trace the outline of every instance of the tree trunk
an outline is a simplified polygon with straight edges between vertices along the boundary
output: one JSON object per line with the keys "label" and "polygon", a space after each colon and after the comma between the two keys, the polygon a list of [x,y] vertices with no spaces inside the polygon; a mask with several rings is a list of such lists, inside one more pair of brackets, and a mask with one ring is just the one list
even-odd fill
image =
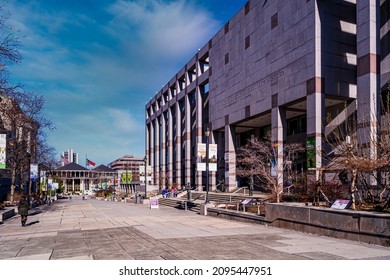
{"label": "tree trunk", "polygon": [[10,199],[11,205],[14,201],[14,197],[15,187],[15,182],[16,172],[15,168],[12,168],[11,183],[11,194]]}
{"label": "tree trunk", "polygon": [[352,210],[356,210],[356,199],[355,195],[356,189],[356,185],[357,171],[358,170],[354,169],[352,171],[352,179],[350,191],[351,195],[352,202],[351,207]]}
{"label": "tree trunk", "polygon": [[254,181],[253,174],[251,174],[250,181],[249,192],[249,196],[252,196],[253,194],[253,189]]}

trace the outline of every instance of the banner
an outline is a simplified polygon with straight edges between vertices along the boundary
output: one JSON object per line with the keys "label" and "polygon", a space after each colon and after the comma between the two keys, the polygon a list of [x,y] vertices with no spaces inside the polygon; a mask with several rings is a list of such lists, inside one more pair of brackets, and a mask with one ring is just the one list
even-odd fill
{"label": "banner", "polygon": [[53,187],[53,179],[52,178],[48,178],[48,189],[52,189]]}
{"label": "banner", "polygon": [[146,171],[147,171],[146,174],[147,178],[146,176],[147,182],[151,182],[152,180],[152,166],[148,165],[147,164]]}
{"label": "banner", "polygon": [[[197,171],[206,171],[206,144],[202,143],[198,143],[197,146]],[[209,144],[209,171],[217,171],[217,144]]]}
{"label": "banner", "polygon": [[33,181],[37,181],[38,179],[38,164],[31,164],[30,167],[30,180]]}
{"label": "banner", "polygon": [[0,134],[0,169],[5,169],[6,167],[6,134]]}
{"label": "banner", "polygon": [[139,181],[144,183],[145,181],[145,165],[140,165],[139,168]]}
{"label": "banner", "polygon": [[130,170],[123,170],[119,172],[120,179],[120,183],[123,184],[131,184],[132,182],[132,171]]}
{"label": "banner", "polygon": [[209,144],[209,171],[217,171],[217,144]]}
{"label": "banner", "polygon": [[198,143],[197,146],[197,171],[206,171],[206,144],[202,143]]}

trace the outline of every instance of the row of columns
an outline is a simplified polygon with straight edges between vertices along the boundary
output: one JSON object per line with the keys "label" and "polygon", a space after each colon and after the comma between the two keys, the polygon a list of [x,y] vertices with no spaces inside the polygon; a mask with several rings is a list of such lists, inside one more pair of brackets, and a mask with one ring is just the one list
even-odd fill
{"label": "row of columns", "polygon": [[[184,95],[182,99],[171,106],[167,107],[165,111],[160,112],[157,116],[146,125],[146,153],[148,160],[148,165],[152,166],[152,183],[164,187],[167,182],[170,187],[174,184],[183,185],[189,182],[195,182],[195,186],[199,189],[204,185],[202,181],[203,176],[202,172],[195,172],[195,178],[192,178],[194,161],[191,147],[195,146],[194,153],[196,156],[197,143],[203,143],[205,126],[203,123],[204,106],[205,101],[201,93],[201,89],[198,85],[196,89],[195,122],[195,126],[193,130],[191,120],[192,109],[189,95]],[[210,172],[210,189],[215,189],[215,172]],[[214,136],[212,132],[209,139],[211,144],[215,143]],[[164,179],[164,183],[160,179],[160,175]],[[192,142],[195,138],[195,143]],[[175,157],[175,162],[172,161]],[[173,154],[175,149],[175,155]]]}

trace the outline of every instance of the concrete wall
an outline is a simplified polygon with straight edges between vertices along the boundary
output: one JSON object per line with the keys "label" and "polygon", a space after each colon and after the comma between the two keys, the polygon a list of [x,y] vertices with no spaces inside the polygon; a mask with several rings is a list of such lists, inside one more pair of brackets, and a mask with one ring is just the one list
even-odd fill
{"label": "concrete wall", "polygon": [[374,213],[359,211],[331,209],[306,206],[302,204],[266,204],[266,220],[273,226],[316,234],[357,241],[376,244],[384,246],[390,246],[390,214]]}

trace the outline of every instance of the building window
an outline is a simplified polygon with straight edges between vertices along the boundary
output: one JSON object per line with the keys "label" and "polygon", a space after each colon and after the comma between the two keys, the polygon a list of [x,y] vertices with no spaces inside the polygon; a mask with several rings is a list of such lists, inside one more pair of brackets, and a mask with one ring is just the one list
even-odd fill
{"label": "building window", "polygon": [[226,35],[229,31],[229,20],[225,25],[224,30]]}
{"label": "building window", "polygon": [[245,49],[249,48],[250,44],[250,36],[247,36],[245,39]]}
{"label": "building window", "polygon": [[225,65],[229,63],[229,53],[226,53],[225,56]]}
{"label": "building window", "polygon": [[306,115],[287,120],[287,135],[293,135],[306,132],[306,126],[307,128],[306,121]]}
{"label": "building window", "polygon": [[245,5],[245,15],[247,15],[249,13],[250,9],[250,1],[248,1]]}
{"label": "building window", "polygon": [[278,23],[278,13],[274,14],[271,18],[271,29],[275,29],[273,28],[277,27]]}

